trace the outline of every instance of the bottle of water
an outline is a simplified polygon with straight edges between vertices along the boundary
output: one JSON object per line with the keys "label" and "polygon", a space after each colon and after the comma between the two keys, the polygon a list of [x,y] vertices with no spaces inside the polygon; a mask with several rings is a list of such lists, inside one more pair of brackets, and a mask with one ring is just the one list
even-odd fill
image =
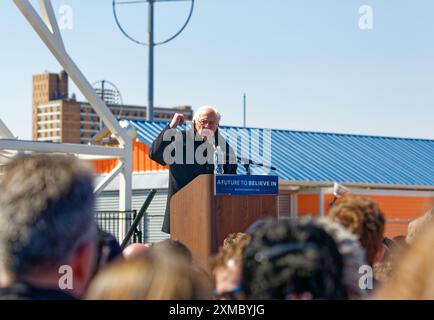
{"label": "bottle of water", "polygon": [[217,146],[214,151],[214,174],[224,174],[224,154],[220,146]]}

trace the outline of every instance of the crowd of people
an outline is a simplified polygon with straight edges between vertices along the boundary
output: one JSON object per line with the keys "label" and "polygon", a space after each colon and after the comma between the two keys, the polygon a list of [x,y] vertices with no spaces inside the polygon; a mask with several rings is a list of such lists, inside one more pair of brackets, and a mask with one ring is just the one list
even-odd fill
{"label": "crowd of people", "polygon": [[21,299],[40,300],[53,299],[152,300],[267,299],[298,300],[325,299],[434,299],[434,255],[431,251],[434,243],[434,211],[430,211],[409,225],[409,234],[391,239],[385,237],[385,217],[378,204],[368,199],[347,196],[334,204],[326,218],[307,217],[296,219],[265,219],[256,222],[245,231],[228,235],[207,266],[198,265],[188,247],[176,240],[166,240],[153,244],[135,243],[123,249],[112,235],[100,229],[94,219],[93,173],[84,163],[70,155],[41,155],[17,157],[4,167],[0,180],[0,299]]}

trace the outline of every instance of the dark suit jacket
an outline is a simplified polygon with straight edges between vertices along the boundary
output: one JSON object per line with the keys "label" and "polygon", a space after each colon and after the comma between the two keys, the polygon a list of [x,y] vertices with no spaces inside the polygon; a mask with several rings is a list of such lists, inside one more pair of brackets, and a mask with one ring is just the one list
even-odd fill
{"label": "dark suit jacket", "polygon": [[[212,160],[204,164],[198,163],[196,158],[192,152],[193,149],[195,154],[199,147],[204,148],[208,142],[204,141],[195,141],[195,132],[192,130],[178,132],[177,137],[170,140],[164,138],[165,133],[171,128],[167,125],[162,131],[152,144],[149,154],[150,158],[162,165],[169,165],[169,176],[168,197],[162,231],[170,234],[170,200],[173,195],[198,176],[202,174],[213,174],[214,170],[214,165]],[[235,154],[228,144],[220,135],[217,130],[216,135],[221,139],[216,139],[216,143],[223,141],[226,145],[226,162],[224,165],[224,174],[236,174],[237,167]],[[166,154],[170,153],[175,158],[175,162],[171,164],[166,163],[164,156],[164,152],[167,147]],[[187,154],[187,145],[193,146],[188,156]],[[176,153],[182,148],[183,153],[176,158]],[[205,151],[204,154],[213,158]],[[187,139],[191,139],[188,143],[187,143]],[[190,160],[188,165],[187,160]]]}
{"label": "dark suit jacket", "polygon": [[76,300],[75,298],[66,292],[59,289],[45,288],[41,288],[35,287],[25,282],[15,282],[4,288],[0,288],[0,300]]}

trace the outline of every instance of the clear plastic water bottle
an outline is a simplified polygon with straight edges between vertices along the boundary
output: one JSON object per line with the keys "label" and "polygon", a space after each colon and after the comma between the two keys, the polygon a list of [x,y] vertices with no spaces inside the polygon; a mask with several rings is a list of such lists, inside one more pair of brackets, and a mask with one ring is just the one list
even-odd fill
{"label": "clear plastic water bottle", "polygon": [[217,146],[214,151],[214,174],[224,174],[224,154],[220,146]]}

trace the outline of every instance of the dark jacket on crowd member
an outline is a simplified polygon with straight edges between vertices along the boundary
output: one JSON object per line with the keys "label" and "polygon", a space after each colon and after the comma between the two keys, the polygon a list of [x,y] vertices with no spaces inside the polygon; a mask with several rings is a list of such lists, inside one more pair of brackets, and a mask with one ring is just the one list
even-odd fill
{"label": "dark jacket on crowd member", "polygon": [[8,286],[4,288],[0,288],[0,300],[77,300],[72,296],[68,294],[68,293],[59,289],[38,288],[24,282],[15,282]]}
{"label": "dark jacket on crowd member", "polygon": [[[176,159],[174,163],[169,165],[169,176],[168,197],[162,231],[166,233],[170,233],[170,201],[172,196],[181,189],[198,176],[204,174],[212,174],[214,171],[214,165],[212,161],[208,161],[204,164],[199,164],[195,156],[197,149],[201,146],[206,147],[202,144],[209,143],[204,140],[195,140],[195,129],[180,131],[176,139],[173,136],[171,140],[163,138],[165,134],[170,128],[168,124],[162,131],[152,144],[149,154],[151,159],[162,165],[168,165],[164,158],[164,152],[167,147],[171,148],[166,153],[170,153],[175,159],[176,157],[175,150],[180,150],[175,146],[182,146],[183,155],[182,159],[182,163],[177,163]],[[224,141],[226,147],[221,149],[226,150],[225,156],[226,160],[224,167],[224,174],[236,174],[237,167],[235,154],[226,141],[222,138],[217,130],[215,142],[217,146],[219,141]],[[187,145],[193,145],[194,154],[187,155]],[[204,151],[206,157],[213,156]],[[191,144],[187,144],[187,139],[191,139]],[[190,160],[188,165],[186,159]]]}

